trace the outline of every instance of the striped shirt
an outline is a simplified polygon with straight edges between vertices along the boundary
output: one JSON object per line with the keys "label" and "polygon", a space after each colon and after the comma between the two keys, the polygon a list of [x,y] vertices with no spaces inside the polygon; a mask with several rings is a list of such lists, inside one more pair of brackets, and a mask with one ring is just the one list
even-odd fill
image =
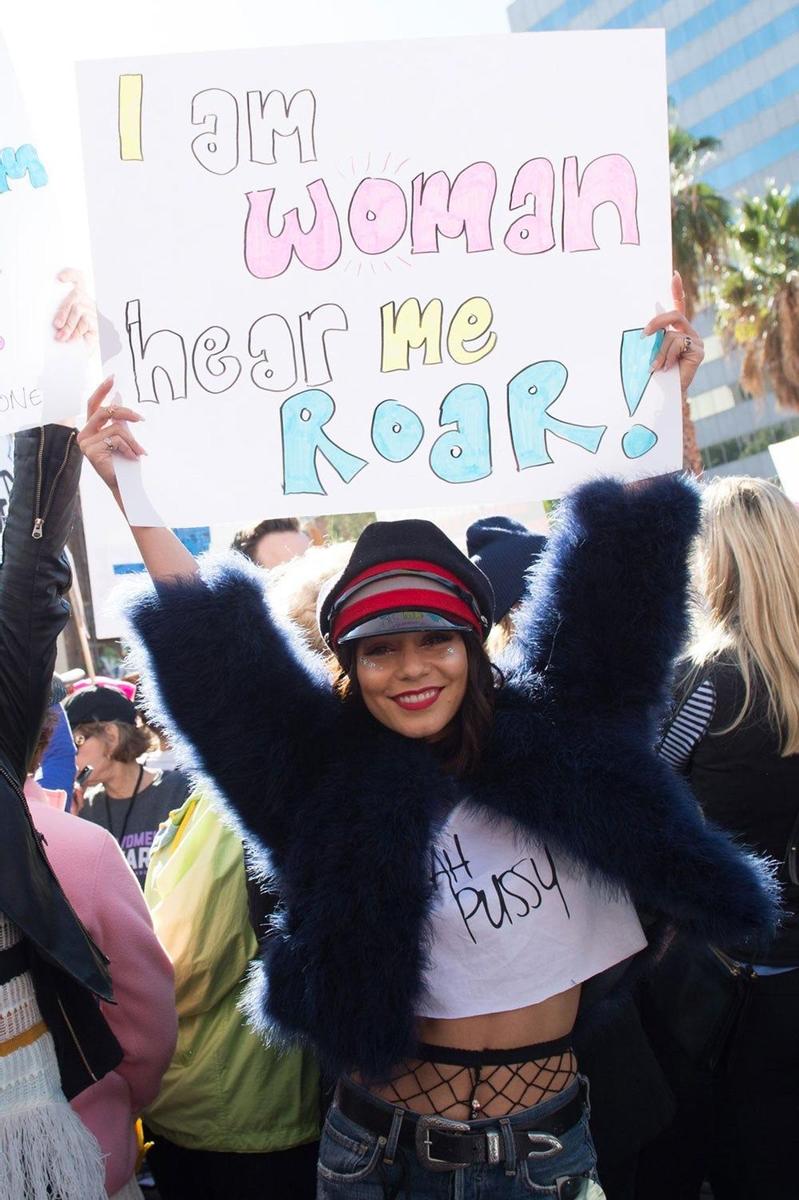
{"label": "striped shirt", "polygon": [[716,709],[716,692],[714,682],[708,678],[698,685],[677,709],[667,725],[658,750],[660,757],[664,758],[674,770],[684,774],[688,772],[692,754],[695,748],[708,731]]}

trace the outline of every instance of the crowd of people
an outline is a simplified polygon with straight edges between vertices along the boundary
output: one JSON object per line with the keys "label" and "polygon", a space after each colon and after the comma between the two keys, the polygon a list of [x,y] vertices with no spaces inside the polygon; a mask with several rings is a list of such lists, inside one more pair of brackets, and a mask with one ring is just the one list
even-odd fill
{"label": "crowd of people", "polygon": [[[556,1197],[560,1200],[696,1200],[708,1180],[717,1200],[796,1197],[792,1138],[799,1105],[793,1001],[799,982],[799,513],[777,487],[759,479],[590,481],[563,499],[546,538],[501,515],[469,528],[465,554],[428,520],[369,523],[354,544],[314,545],[298,521],[263,521],[238,535],[228,557],[197,561],[167,528],[132,528],[149,576],[127,606],[133,676],[62,687],[53,672],[70,579],[64,556],[83,456],[119,502],[115,456],[138,457],[137,413],[112,402],[110,380],[94,392],[82,431],[52,425],[18,435],[0,581],[0,1200],[141,1200],[143,1185],[165,1200],[382,1200]],[[666,332],[655,369],[678,369],[685,392],[701,359],[701,341],[677,308],[649,324]]]}

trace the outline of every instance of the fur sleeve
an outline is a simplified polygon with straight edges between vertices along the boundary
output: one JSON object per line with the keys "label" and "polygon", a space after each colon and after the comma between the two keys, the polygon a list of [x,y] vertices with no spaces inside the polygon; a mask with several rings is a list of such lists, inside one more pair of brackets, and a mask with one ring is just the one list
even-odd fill
{"label": "fur sleeve", "polygon": [[335,723],[336,703],[319,659],[302,649],[298,640],[274,621],[263,593],[263,576],[236,554],[204,561],[201,580],[147,586],[130,595],[125,605],[134,662],[142,665],[149,678],[150,712],[159,723],[177,734],[183,761],[209,777],[246,833],[268,848],[280,850],[294,822],[301,821],[309,769],[320,760],[322,735]]}
{"label": "fur sleeve", "polygon": [[615,890],[626,889],[637,906],[660,915],[698,941],[711,941],[723,948],[758,941],[765,947],[770,941],[778,916],[779,889],[774,876],[774,864],[749,852],[704,818],[688,784],[651,750],[654,729],[647,713],[628,713],[624,720],[603,720],[546,705],[538,713],[533,705],[503,706],[497,713],[496,768],[484,794],[490,806],[522,825],[533,823],[537,833],[551,849],[564,854]]}
{"label": "fur sleeve", "polygon": [[609,712],[619,707],[660,705],[666,702],[673,661],[681,649],[687,627],[688,550],[699,525],[699,500],[697,488],[680,477],[667,476],[628,486],[612,480],[596,480],[575,490],[562,504],[558,526],[536,571],[517,628],[519,651],[517,673],[543,672],[551,695],[571,707]]}
{"label": "fur sleeve", "polygon": [[[704,818],[688,784],[646,748],[630,730],[608,735],[604,743],[588,736],[575,740],[580,772],[587,782],[583,821],[590,823],[592,836],[603,844],[602,869],[609,879],[626,880],[637,905],[664,914],[690,937],[726,948],[749,945],[754,955],[770,945],[780,917],[780,890],[775,873],[777,864],[735,843],[732,837]],[[613,796],[613,817],[604,804],[590,802],[591,796]]]}

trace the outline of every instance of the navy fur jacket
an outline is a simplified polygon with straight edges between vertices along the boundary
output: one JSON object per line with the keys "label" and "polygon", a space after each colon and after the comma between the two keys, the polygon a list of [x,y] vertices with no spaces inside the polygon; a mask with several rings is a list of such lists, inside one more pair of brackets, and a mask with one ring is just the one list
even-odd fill
{"label": "navy fur jacket", "polygon": [[672,477],[630,487],[606,479],[582,486],[562,505],[560,522],[536,573],[497,703],[494,732],[479,774],[461,784],[441,771],[428,747],[382,727],[359,705],[338,701],[323,665],[274,621],[264,600],[262,576],[236,555],[206,566],[204,580],[150,588],[129,604],[134,640],[158,687],[152,711],[168,728],[178,729],[250,843],[267,853],[282,898],[250,987],[250,1010],[270,1039],[301,1039],[313,1045],[330,1071],[355,1069],[379,1079],[414,1049],[414,1014],[426,958],[426,920],[432,896],[430,848],[437,829],[465,791],[486,812],[506,816],[576,861],[610,889],[627,889],[634,902],[696,938],[723,944],[768,934],[777,916],[770,866],[744,854],[701,816],[686,786],[652,749],[686,627],[687,551],[699,521],[696,489]]}

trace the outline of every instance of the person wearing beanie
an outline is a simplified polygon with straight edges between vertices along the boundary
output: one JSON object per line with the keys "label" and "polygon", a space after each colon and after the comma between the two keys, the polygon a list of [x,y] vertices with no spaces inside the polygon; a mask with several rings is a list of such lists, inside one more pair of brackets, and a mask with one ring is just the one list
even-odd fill
{"label": "person wearing beanie", "polygon": [[527,572],[542,554],[546,544],[546,537],[531,531],[520,522],[505,515],[478,519],[468,527],[466,534],[467,553],[474,564],[482,570],[491,582],[495,599],[494,622],[499,623],[520,603],[525,595]]}
{"label": "person wearing beanie", "polygon": [[[489,579],[429,521],[374,522],[363,531],[346,566],[319,598],[320,633],[340,664],[336,679],[272,616],[258,572],[239,558],[199,566],[167,528],[132,530],[156,587],[145,586],[128,607],[134,653],[147,659],[159,689],[154,715],[189,743],[280,898],[248,985],[247,1013],[271,1044],[310,1044],[339,1085],[320,1140],[318,1199],[481,1196],[498,1200],[535,1193],[590,1200],[602,1197],[588,1124],[588,1087],[578,1072],[572,1034],[583,982],[647,946],[634,904],[650,908],[660,923],[718,943],[771,929],[777,917],[771,869],[701,819],[685,786],[654,753],[656,725],[685,626],[688,551],[699,521],[696,489],[678,478],[661,478],[629,487],[608,479],[585,484],[564,501],[500,680],[484,651],[495,603]],[[81,448],[116,497],[114,450],[121,438],[130,457],[140,452],[125,423],[138,419],[133,410],[118,409],[109,428],[103,386],[91,398]],[[682,337],[671,331],[665,341],[679,357]]]}
{"label": "person wearing beanie", "polygon": [[479,519],[469,526],[466,533],[467,552],[470,558],[490,579],[495,594],[495,615],[494,624],[486,644],[487,652],[492,659],[501,654],[514,633],[514,615],[527,590],[527,573],[543,552],[546,545],[546,537],[532,532],[520,522],[504,515]]}
{"label": "person wearing beanie", "polygon": [[140,759],[159,745],[157,739],[144,724],[134,704],[114,686],[86,686],[72,693],[64,705],[76,744],[78,772],[90,767],[87,787],[94,789],[81,808],[80,816],[106,829],[116,840],[143,889],[152,843],[159,827],[172,810],[180,808],[191,792],[190,780],[180,771],[150,770]]}

